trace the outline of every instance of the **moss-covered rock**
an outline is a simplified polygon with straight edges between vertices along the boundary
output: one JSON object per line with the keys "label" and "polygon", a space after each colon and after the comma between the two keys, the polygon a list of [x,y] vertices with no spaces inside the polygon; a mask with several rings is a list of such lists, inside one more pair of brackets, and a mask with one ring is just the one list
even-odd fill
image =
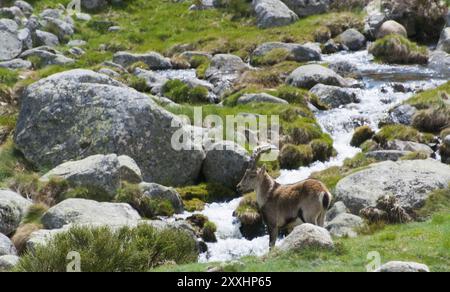
{"label": "moss-covered rock", "polygon": [[369,126],[364,126],[356,128],[354,133],[352,139],[350,143],[352,146],[357,147],[361,146],[363,143],[372,138],[375,133],[374,132]]}
{"label": "moss-covered rock", "polygon": [[233,215],[239,220],[241,224],[240,231],[244,237],[250,240],[256,237],[258,237],[264,234],[265,228],[263,222],[262,217],[259,211],[256,199],[256,193],[253,192],[244,196],[238,206]]}
{"label": "moss-covered rock", "polygon": [[413,118],[413,126],[418,129],[422,131],[433,133],[439,133],[443,129],[450,127],[450,106],[444,106],[437,108],[432,108],[424,110],[421,110],[416,113]]}
{"label": "moss-covered rock", "polygon": [[287,144],[282,147],[278,158],[280,165],[281,169],[298,169],[299,167],[306,166],[313,162],[314,157],[313,148],[309,145],[299,145]]}
{"label": "moss-covered rock", "polygon": [[429,56],[428,49],[420,46],[399,35],[389,35],[377,41],[369,48],[369,52],[375,56],[379,61],[384,62],[391,64],[427,64]]}
{"label": "moss-covered rock", "polygon": [[191,104],[200,103],[208,103],[208,89],[204,87],[200,86],[191,87],[187,84],[181,81],[176,79],[177,80],[170,80],[165,83],[162,89],[163,95],[167,97],[173,101],[177,103],[193,103]]}
{"label": "moss-covered rock", "polygon": [[396,140],[397,139],[403,141],[409,141],[421,143],[428,143],[434,141],[434,136],[430,134],[425,134],[420,132],[416,129],[412,127],[408,126],[400,125],[389,125],[382,128],[373,138],[374,141],[384,146],[388,141]]}

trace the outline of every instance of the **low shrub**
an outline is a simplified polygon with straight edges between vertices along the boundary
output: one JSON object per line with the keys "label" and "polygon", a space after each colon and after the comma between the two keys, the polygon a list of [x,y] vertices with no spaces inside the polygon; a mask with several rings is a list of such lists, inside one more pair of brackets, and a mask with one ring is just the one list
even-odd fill
{"label": "low shrub", "polygon": [[375,56],[379,61],[388,63],[393,64],[427,64],[429,56],[428,49],[425,47],[418,46],[417,44],[410,41],[406,38],[402,36],[393,34],[376,41],[369,49],[369,52]]}
{"label": "low shrub", "polygon": [[179,80],[170,80],[163,85],[162,92],[166,97],[177,103],[190,103],[194,104],[199,103],[208,103],[208,96],[209,92],[206,88],[201,86],[191,87],[183,82]]}

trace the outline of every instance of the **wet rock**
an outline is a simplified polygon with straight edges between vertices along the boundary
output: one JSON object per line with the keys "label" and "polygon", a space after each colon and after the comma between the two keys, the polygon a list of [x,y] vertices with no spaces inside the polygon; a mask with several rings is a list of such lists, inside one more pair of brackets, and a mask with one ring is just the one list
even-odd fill
{"label": "wet rock", "polygon": [[186,130],[183,121],[161,108],[146,95],[140,93],[105,75],[88,70],[77,69],[56,74],[32,84],[22,94],[22,106],[16,130],[15,141],[17,148],[21,150],[27,159],[38,165],[56,166],[66,161],[80,159],[100,153],[115,153],[119,155],[126,155],[134,159],[141,170],[145,181],[175,185],[191,184],[197,181],[205,155],[201,145],[196,145],[188,138],[172,144],[172,140],[190,137],[190,132]]}
{"label": "wet rock", "polygon": [[377,39],[380,39],[388,35],[392,34],[396,34],[400,35],[404,37],[408,37],[406,29],[402,25],[395,21],[391,20],[384,22],[379,29],[377,33]]}
{"label": "wet rock", "polygon": [[342,51],[348,50],[348,48],[343,45],[339,43],[337,43],[333,40],[329,40],[324,44],[323,51],[324,54],[332,54]]}
{"label": "wet rock", "polygon": [[257,16],[257,23],[260,28],[267,28],[288,25],[298,20],[298,16],[292,11],[282,2],[278,0],[254,0],[252,3],[255,12]]}
{"label": "wet rock", "polygon": [[32,204],[32,203],[24,198],[20,195],[11,191],[7,190],[0,190],[0,233],[7,235],[12,234],[17,228],[22,220],[27,210]]}
{"label": "wet rock", "polygon": [[328,231],[321,227],[310,224],[303,224],[294,228],[294,230],[287,236],[279,247],[280,250],[285,251],[291,251],[300,250],[306,248],[313,247],[327,249],[331,249],[335,246]]}
{"label": "wet rock", "polygon": [[142,182],[139,186],[142,191],[144,195],[152,199],[166,200],[170,202],[174,209],[175,213],[179,214],[184,212],[183,204],[182,200],[179,194],[173,188],[169,188],[158,184]]}
{"label": "wet rock", "polygon": [[310,92],[318,96],[321,102],[332,108],[337,108],[344,105],[351,103],[357,103],[360,101],[357,96],[355,92],[351,89],[347,89],[335,86],[324,85],[322,84],[318,84],[312,88]]}
{"label": "wet rock", "polygon": [[414,272],[430,272],[429,268],[426,265],[413,262],[408,262],[392,261],[383,265],[374,272],[405,272],[409,273]]}
{"label": "wet rock", "polygon": [[443,163],[450,164],[450,135],[447,135],[443,140],[439,150],[440,151],[441,159]]}
{"label": "wet rock", "polygon": [[118,64],[124,67],[128,67],[138,62],[142,62],[146,64],[151,70],[164,70],[171,69],[172,65],[169,59],[164,57],[160,54],[155,52],[151,52],[143,54],[134,54],[126,52],[117,52],[113,58],[113,62]]}
{"label": "wet rock", "polygon": [[437,48],[437,50],[439,50],[443,51],[447,53],[450,53],[450,27],[447,27],[442,31],[439,42]]}
{"label": "wet rock", "polygon": [[310,45],[303,45],[290,43],[272,42],[270,43],[265,43],[257,47],[252,54],[252,59],[259,58],[257,57],[262,57],[267,54],[276,49],[280,49],[285,50],[289,53],[287,60],[299,62],[317,61],[321,61],[321,52],[320,48],[315,48]]}
{"label": "wet rock", "polygon": [[246,94],[242,96],[237,100],[237,104],[260,103],[265,103],[284,104],[288,104],[288,102],[280,98],[264,93],[258,93],[256,94]]}
{"label": "wet rock", "polygon": [[423,205],[430,192],[434,190],[447,187],[450,180],[450,167],[434,160],[429,159],[427,160],[420,160],[400,161],[396,162],[388,161],[373,164],[366,169],[357,172],[346,177],[339,182],[336,187],[336,199],[343,201],[353,214],[359,214],[359,211],[363,208],[376,205],[376,201],[387,193],[392,194],[398,200],[401,207],[408,211],[419,208]]}
{"label": "wet rock", "polygon": [[10,239],[5,235],[1,233],[0,234],[0,256],[7,255],[17,255],[17,253],[16,249]]}
{"label": "wet rock", "polygon": [[438,51],[431,52],[428,66],[432,69],[443,73],[443,74],[447,74],[448,73],[448,69],[450,66],[450,54],[446,53],[447,52],[436,50]]}
{"label": "wet rock", "polygon": [[115,203],[100,203],[92,200],[76,199],[68,199],[50,208],[42,217],[42,223],[45,229],[59,229],[68,224],[92,224],[110,226],[136,225],[141,218],[137,212],[132,207],[127,204]]}
{"label": "wet rock", "polygon": [[0,272],[3,272],[11,270],[18,264],[20,259],[18,256],[14,255],[3,255],[5,256],[0,256]]}
{"label": "wet rock", "polygon": [[344,87],[347,85],[343,77],[339,75],[332,70],[324,67],[320,65],[306,65],[298,68],[290,74],[286,81],[289,85],[301,88],[310,89],[314,87],[315,85],[320,84],[334,86]]}
{"label": "wet rock", "polygon": [[326,229],[329,231],[332,236],[339,237],[357,237],[357,231],[355,230],[363,225],[363,220],[358,216],[352,214],[344,213],[339,215],[332,220],[326,225]]}
{"label": "wet rock", "polygon": [[330,4],[330,0],[281,0],[300,17],[304,17],[312,15],[321,14],[327,12],[329,9]]}
{"label": "wet rock", "polygon": [[364,48],[366,44],[366,40],[365,36],[355,29],[348,29],[337,37],[336,40],[339,44],[340,43],[348,48],[352,51],[356,51],[360,50]]}

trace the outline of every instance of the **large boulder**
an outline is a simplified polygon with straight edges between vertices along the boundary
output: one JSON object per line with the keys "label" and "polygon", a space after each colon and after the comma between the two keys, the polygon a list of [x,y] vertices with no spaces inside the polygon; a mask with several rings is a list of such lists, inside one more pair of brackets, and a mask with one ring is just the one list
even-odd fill
{"label": "large boulder", "polygon": [[41,80],[28,87],[22,95],[22,104],[15,135],[16,147],[23,152],[26,158],[39,166],[54,167],[66,161],[82,159],[95,154],[112,153],[119,155],[126,155],[134,159],[141,170],[144,181],[175,185],[191,184],[197,180],[205,154],[201,145],[196,145],[189,139],[191,132],[186,129],[183,121],[160,107],[147,96],[116,81],[110,77],[87,70],[79,69],[56,74]]}
{"label": "large boulder", "polygon": [[38,47],[28,50],[24,51],[20,56],[20,58],[25,59],[33,58],[36,62],[39,67],[42,67],[50,65],[66,65],[71,64],[75,62],[74,60],[63,55],[62,53],[47,46]]}
{"label": "large boulder", "polygon": [[254,94],[245,94],[237,99],[237,104],[259,103],[265,103],[284,104],[288,104],[288,102],[287,101],[277,97],[271,95],[266,93],[258,93]]}
{"label": "large boulder", "polygon": [[252,4],[256,14],[257,18],[257,23],[259,27],[263,28],[267,28],[288,25],[298,20],[298,16],[292,11],[282,2],[279,0],[253,0]]}
{"label": "large boulder", "polygon": [[411,262],[392,261],[383,265],[374,272],[402,272],[406,273],[417,272],[430,272],[429,268],[425,265],[419,263]]}
{"label": "large boulder", "polygon": [[49,17],[45,17],[44,20],[45,24],[44,26],[47,31],[50,31],[57,35],[60,41],[64,41],[75,33],[75,31],[74,24],[66,19],[62,19]]}
{"label": "large boulder", "polygon": [[292,232],[286,237],[279,247],[280,250],[285,251],[291,251],[300,250],[306,248],[314,247],[315,248],[332,249],[334,245],[333,241],[328,231],[321,227],[310,224],[301,224],[303,225],[296,226]]}
{"label": "large boulder", "polygon": [[170,59],[166,58],[160,54],[155,52],[150,52],[143,54],[134,54],[127,52],[117,52],[113,58],[113,62],[122,66],[127,67],[133,65],[134,63],[141,62],[145,63],[151,70],[163,70],[172,69],[172,65]]}
{"label": "large boulder", "polygon": [[345,46],[352,51],[356,51],[360,50],[364,48],[366,44],[366,39],[364,35],[357,30],[355,29],[349,29],[344,32],[338,36],[337,35],[336,41],[341,44]]}
{"label": "large boulder", "polygon": [[3,255],[5,256],[0,256],[0,272],[3,272],[8,271],[12,269],[19,263],[20,259],[18,256],[14,255]]}
{"label": "large boulder", "polygon": [[18,56],[22,51],[22,46],[23,44],[21,40],[18,35],[17,25],[14,21],[5,19],[1,19],[0,24],[0,37],[1,41],[0,44],[0,61],[11,60]]}
{"label": "large boulder", "polygon": [[207,146],[207,152],[205,161],[203,167],[203,175],[207,181],[221,184],[229,188],[234,189],[243,177],[248,165],[250,158],[246,150],[233,142],[225,141],[221,141]]}
{"label": "large boulder", "polygon": [[364,223],[362,218],[353,214],[343,213],[336,217],[326,225],[326,229],[329,231],[332,236],[339,237],[357,237],[357,228],[362,227]]}
{"label": "large boulder", "polygon": [[307,16],[319,14],[327,12],[329,10],[330,0],[281,0],[300,17],[305,17]]}
{"label": "large boulder", "polygon": [[27,210],[32,204],[32,203],[24,198],[18,194],[11,191],[5,190],[0,190],[0,233],[4,234],[9,235],[15,231],[20,224]]}
{"label": "large boulder", "polygon": [[81,225],[90,225],[121,226],[127,225],[134,226],[138,223],[141,218],[137,212],[130,205],[121,203],[100,203],[95,201],[82,199],[67,199],[49,209],[42,217],[42,223],[45,229],[59,229],[68,224]]}
{"label": "large boulder", "polygon": [[376,34],[378,30],[381,26],[387,19],[386,15],[380,10],[381,0],[373,0],[366,6],[365,10],[366,14],[365,20],[364,33],[370,40],[374,40],[376,38]]}
{"label": "large boulder", "polygon": [[339,75],[332,70],[320,65],[313,64],[299,67],[290,74],[286,81],[289,85],[301,88],[312,89],[316,84],[321,84],[334,86],[345,87],[347,84],[344,78]]}
{"label": "large boulder", "polygon": [[396,34],[400,35],[404,37],[407,37],[407,32],[404,26],[395,21],[391,20],[384,22],[379,29],[376,36],[379,39],[391,34]]}
{"label": "large boulder", "polygon": [[174,209],[175,213],[182,213],[184,210],[183,203],[181,198],[177,191],[172,188],[166,187],[158,184],[142,182],[139,186],[142,191],[144,195],[152,199],[166,200],[170,202]]}
{"label": "large boulder", "polygon": [[56,177],[64,179],[75,186],[87,187],[104,192],[113,199],[116,194],[116,190],[120,187],[121,180],[130,181],[126,178],[131,178],[131,182],[135,183],[143,180],[139,179],[140,175],[140,171],[135,162],[127,156],[121,156],[120,161],[116,154],[104,155],[98,154],[100,155],[94,155],[78,161],[70,161],[62,164],[51,170],[40,179],[43,181],[47,181],[52,178]]}
{"label": "large boulder", "polygon": [[39,30],[36,30],[34,36],[34,42],[35,46],[45,46],[54,47],[59,45],[59,40],[57,36],[51,33]]}
{"label": "large boulder", "polygon": [[16,255],[17,253],[17,251],[14,245],[8,237],[1,233],[0,234],[0,256],[7,255]]}
{"label": "large boulder", "polygon": [[360,101],[357,96],[354,90],[335,86],[324,85],[322,84],[318,84],[309,91],[319,97],[320,101],[328,106],[332,108],[337,108],[344,105],[352,103],[357,103]]}
{"label": "large boulder", "polygon": [[393,162],[389,161],[373,164],[367,168],[359,171],[346,177],[339,182],[336,187],[336,199],[344,202],[345,204],[353,214],[359,214],[360,210],[366,207],[372,207],[376,205],[376,201],[382,196],[389,194],[395,196],[399,202],[400,206],[409,211],[422,207],[430,192],[437,189],[446,188],[450,182],[450,166],[446,165],[434,160],[429,159],[427,160],[417,160]]}
{"label": "large boulder", "polygon": [[442,31],[439,42],[437,48],[437,49],[445,52],[450,54],[450,27],[447,27]]}
{"label": "large boulder", "polygon": [[291,43],[273,42],[265,43],[257,47],[252,54],[252,61],[256,58],[262,57],[274,50],[285,50],[288,54],[287,60],[299,62],[317,61],[321,61],[321,51],[316,49],[310,45],[307,44],[305,45]]}

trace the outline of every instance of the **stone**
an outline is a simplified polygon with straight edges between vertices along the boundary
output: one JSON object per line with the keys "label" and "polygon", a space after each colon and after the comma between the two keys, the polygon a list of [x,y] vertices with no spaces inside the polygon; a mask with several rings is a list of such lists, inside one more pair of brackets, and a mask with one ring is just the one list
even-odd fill
{"label": "stone", "polygon": [[378,30],[377,35],[376,34],[377,39],[380,39],[388,35],[393,34],[397,34],[402,36],[406,38],[408,37],[407,32],[404,26],[395,21],[391,20],[384,22]]}
{"label": "stone", "polygon": [[391,150],[405,151],[414,152],[419,152],[424,153],[430,156],[434,153],[433,149],[429,146],[424,144],[408,141],[394,140],[392,141],[388,141],[384,147],[384,149]]}
{"label": "stone", "polygon": [[34,10],[32,6],[28,3],[24,1],[19,0],[14,2],[14,6],[18,7],[22,12],[23,14],[27,16],[31,16],[32,15]]}
{"label": "stone", "polygon": [[38,65],[41,67],[52,65],[65,65],[72,64],[76,61],[63,55],[59,52],[49,47],[45,46],[34,48],[23,52],[19,57],[23,59],[34,58],[38,60]]}
{"label": "stone", "polygon": [[357,30],[355,29],[348,29],[337,37],[336,40],[339,44],[340,43],[348,48],[352,51],[357,51],[362,49],[365,48],[366,44],[366,39],[364,35]]}
{"label": "stone", "polygon": [[340,76],[332,70],[319,65],[312,64],[314,65],[308,65],[302,66],[293,71],[289,76],[286,81],[289,85],[301,88],[310,89],[314,87],[315,85],[320,84],[335,86],[344,87],[347,85],[343,77]]}
{"label": "stone", "polygon": [[32,203],[24,198],[20,195],[14,192],[7,190],[0,190],[0,232],[6,235],[10,235],[16,230],[23,218],[27,210],[32,204]]}
{"label": "stone", "polygon": [[327,12],[329,9],[330,4],[330,0],[281,0],[300,17],[304,17],[312,15],[321,14]]}
{"label": "stone", "polygon": [[361,77],[361,73],[359,69],[355,65],[348,61],[335,61],[337,62],[332,62],[329,64],[329,68],[334,71],[341,76],[347,78],[356,78],[360,79]]}
{"label": "stone", "polygon": [[136,225],[141,218],[137,212],[129,204],[115,203],[100,203],[95,201],[82,199],[67,199],[49,209],[42,217],[42,223],[45,229],[59,229],[68,224],[79,225],[86,225],[93,224],[98,225],[113,226]]}
{"label": "stone", "polygon": [[383,265],[374,272],[404,272],[408,273],[415,272],[430,272],[429,268],[425,265],[419,263],[411,262],[392,261]]}
{"label": "stone", "polygon": [[393,161],[397,161],[401,159],[402,157],[412,153],[413,152],[408,151],[392,150],[378,150],[374,151],[371,151],[366,153],[366,157],[373,158],[379,161],[386,161],[388,160]]}
{"label": "stone", "polygon": [[357,231],[356,229],[364,225],[363,219],[358,216],[352,214],[344,213],[336,217],[326,225],[326,229],[329,231],[332,236],[339,237],[357,237]]}
{"label": "stone", "polygon": [[[22,51],[22,47],[23,45],[22,40],[20,40],[16,32],[10,30],[15,26],[7,26],[0,22],[0,40],[1,38],[0,47],[0,61],[10,60],[16,58]],[[4,22],[8,25],[11,23]]]}
{"label": "stone", "polygon": [[422,207],[428,197],[429,193],[437,189],[447,188],[450,181],[450,166],[444,164],[429,158],[428,160],[414,160],[393,162],[389,161],[382,162],[370,165],[368,168],[358,171],[342,179],[336,186],[336,199],[343,201],[353,214],[359,214],[360,210],[366,207],[374,207],[379,198],[387,194],[393,195],[398,201],[401,207],[408,211],[414,210]]}
{"label": "stone", "polygon": [[141,171],[139,167],[134,160],[130,157],[125,155],[122,155],[118,157],[118,159],[119,175],[121,180],[126,181],[132,183],[138,183],[142,182],[142,175]]}
{"label": "stone", "polygon": [[348,212],[348,210],[344,203],[342,201],[338,201],[327,211],[326,216],[326,222],[329,222],[335,218],[339,215]]}
{"label": "stone", "polygon": [[59,45],[59,40],[57,36],[51,33],[39,30],[36,30],[34,40],[35,46],[45,46],[54,47]]}
{"label": "stone", "polygon": [[26,60],[18,59],[12,59],[14,60],[4,61],[0,62],[0,66],[1,68],[5,68],[13,70],[20,69],[29,69],[32,67],[32,63]]}
{"label": "stone", "polygon": [[361,102],[353,89],[348,89],[335,86],[324,85],[322,84],[318,84],[309,91],[319,97],[320,101],[328,106],[332,108],[337,108],[344,105],[352,103],[356,103]]}
{"label": "stone", "polygon": [[289,43],[275,42],[265,43],[259,46],[253,51],[252,56],[253,61],[256,58],[261,57],[267,54],[276,49],[281,49],[286,50],[289,54],[287,60],[292,61],[300,62],[317,61],[321,61],[321,52],[320,47],[316,48],[310,45],[305,45]]}
{"label": "stone", "polygon": [[326,249],[330,249],[334,248],[334,244],[332,239],[328,231],[324,228],[315,225],[309,224],[302,224],[295,227],[292,232],[288,235],[280,245],[279,249],[283,251],[294,251],[312,247]]}
{"label": "stone", "polygon": [[174,209],[175,213],[180,214],[184,212],[183,202],[178,192],[171,188],[166,187],[158,184],[142,182],[139,186],[142,191],[144,195],[152,199],[166,200],[170,202]]}
{"label": "stone", "polygon": [[128,67],[138,62],[142,62],[146,64],[151,70],[165,70],[172,69],[172,65],[170,59],[164,57],[160,54],[155,52],[151,52],[143,54],[134,54],[126,52],[117,52],[113,58],[113,62],[118,64],[124,67]]}
{"label": "stone", "polygon": [[265,103],[284,104],[288,104],[288,102],[287,101],[277,97],[271,95],[266,93],[258,93],[254,94],[245,94],[237,99],[237,104],[259,103]]}
{"label": "stone", "polygon": [[0,256],[7,255],[17,255],[17,251],[10,239],[5,235],[1,233],[0,234]]}
{"label": "stone", "polygon": [[201,145],[196,145],[189,137],[192,133],[186,129],[186,124],[179,118],[161,108],[145,94],[140,93],[105,75],[88,70],[77,69],[55,74],[39,81],[28,87],[21,96],[22,104],[14,139],[17,148],[24,154],[25,158],[37,165],[54,167],[68,160],[80,160],[92,155],[107,153],[114,153],[118,155],[126,155],[132,158],[140,168],[145,181],[174,186],[192,184],[197,181],[205,155]]}
{"label": "stone", "polygon": [[439,42],[437,48],[437,50],[443,51],[450,54],[450,27],[447,27],[442,31]]}
{"label": "stone", "polygon": [[207,182],[219,183],[220,184],[234,190],[244,175],[250,161],[250,157],[245,149],[232,142],[226,141],[220,141],[208,146],[206,150],[206,158],[204,162],[202,172]]}
{"label": "stone", "polygon": [[45,22],[45,25],[46,31],[51,31],[58,36],[58,37],[61,42],[65,41],[65,39],[71,36],[75,33],[74,29],[73,24],[57,18],[46,17],[44,18]]}
{"label": "stone", "polygon": [[0,272],[3,272],[8,271],[12,269],[19,263],[20,259],[18,256],[14,255],[3,255],[5,256],[0,256]]}
{"label": "stone", "polygon": [[292,11],[282,2],[279,0],[253,0],[252,5],[257,17],[257,23],[260,28],[266,28],[282,26],[288,25],[297,21],[299,17]]}
{"label": "stone", "polygon": [[417,111],[418,110],[414,107],[410,105],[406,104],[402,104],[397,106],[396,106],[390,110],[389,111],[382,121],[382,125],[389,124],[396,124],[411,125],[414,116]]}

